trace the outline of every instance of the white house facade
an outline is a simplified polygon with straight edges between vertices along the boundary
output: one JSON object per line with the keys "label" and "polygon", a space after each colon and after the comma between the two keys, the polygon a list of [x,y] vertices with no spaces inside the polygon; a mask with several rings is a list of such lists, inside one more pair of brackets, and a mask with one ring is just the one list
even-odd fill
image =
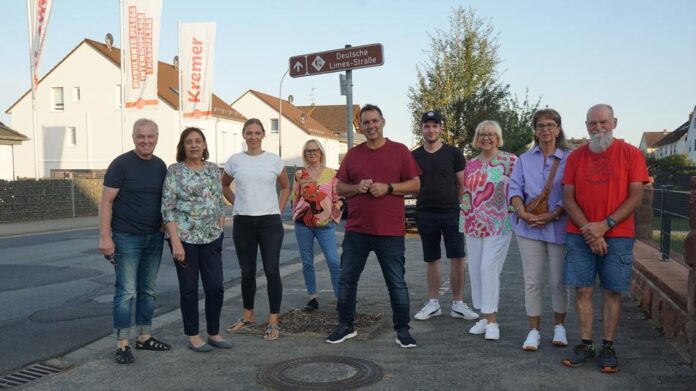
{"label": "white house facade", "polygon": [[15,151],[18,145],[29,140],[26,136],[19,132],[6,126],[6,125],[0,122],[0,180],[12,180],[15,178],[14,159]]}
{"label": "white house facade", "polygon": [[690,118],[689,127],[687,134],[687,140],[692,140],[689,142],[687,141],[688,145],[688,156],[691,161],[696,162],[696,107],[695,107],[691,114]]}
{"label": "white house facade", "polygon": [[666,135],[655,144],[655,156],[659,159],[678,154],[689,154],[688,135],[688,131],[690,122],[686,122],[672,132]]}
{"label": "white house facade", "polygon": [[287,166],[304,166],[302,155],[302,148],[305,142],[311,139],[316,139],[321,143],[326,153],[326,166],[337,169],[339,165],[339,155],[346,152],[346,144],[339,141],[339,135],[333,133],[323,125],[286,100],[280,100],[276,97],[253,90],[249,90],[231,104],[232,108],[247,118],[257,118],[262,122],[266,131],[266,137],[263,142],[264,149],[279,154]]}
{"label": "white house facade", "polygon": [[[124,123],[120,106],[120,50],[86,38],[39,81],[36,104],[37,116],[36,135],[28,134],[30,139],[14,147],[14,178],[34,177],[37,160],[39,177],[49,177],[52,170],[105,169],[116,156],[133,148],[131,136],[133,123],[140,118],[150,118],[159,125],[159,139],[155,154],[160,157],[168,164],[175,162],[176,147],[181,129],[187,126],[199,126],[206,134],[211,161],[222,164],[230,154],[241,151],[241,129],[245,118],[215,96],[213,106],[214,117],[208,119],[180,122],[178,112],[178,71],[171,64],[159,63],[158,89],[159,103],[156,108],[126,111]],[[31,95],[28,91],[6,111],[11,117],[12,127],[16,129],[32,129],[32,114]],[[34,142],[38,147],[38,159],[34,158]]]}

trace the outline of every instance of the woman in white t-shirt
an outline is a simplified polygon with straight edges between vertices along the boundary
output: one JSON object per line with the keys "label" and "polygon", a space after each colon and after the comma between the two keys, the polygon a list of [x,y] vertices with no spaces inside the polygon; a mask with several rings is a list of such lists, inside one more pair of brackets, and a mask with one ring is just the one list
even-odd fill
{"label": "woman in white t-shirt", "polygon": [[[267,281],[270,311],[268,319],[268,326],[264,335],[264,340],[276,340],[279,336],[278,318],[282,297],[282,285],[279,270],[279,260],[284,231],[279,213],[285,206],[290,196],[290,185],[283,162],[279,156],[262,150],[262,141],[265,136],[265,129],[258,119],[252,118],[245,122],[242,134],[247,146],[247,151],[232,155],[225,164],[222,180],[223,193],[226,199],[234,205],[233,218],[233,238],[242,276],[243,315],[226,330],[231,333],[250,328],[255,324],[254,303],[256,288],[256,266],[257,252],[260,247],[263,266]],[[276,183],[281,188],[280,195],[276,196]],[[229,187],[235,180],[235,192]]]}

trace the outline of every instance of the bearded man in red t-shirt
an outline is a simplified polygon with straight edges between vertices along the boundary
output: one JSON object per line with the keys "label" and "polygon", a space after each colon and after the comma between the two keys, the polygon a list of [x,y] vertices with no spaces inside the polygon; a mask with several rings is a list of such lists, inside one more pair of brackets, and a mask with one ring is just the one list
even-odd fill
{"label": "bearded man in red t-shirt", "polygon": [[[632,277],[633,245],[635,236],[633,211],[641,204],[643,184],[649,181],[645,160],[641,152],[635,147],[613,136],[617,123],[612,106],[600,103],[590,108],[587,114],[586,125],[591,141],[573,151],[568,158],[562,183],[564,206],[570,218],[567,228],[566,246],[567,250],[564,272],[564,283],[575,288],[576,309],[582,341],[574,349],[570,357],[563,360],[563,364],[571,368],[597,357],[601,372],[610,373],[618,371],[618,362],[613,345],[614,336],[621,312],[621,293],[629,290]],[[593,306],[592,292],[598,274],[603,290],[603,328],[604,340],[598,353],[592,341]]]}
{"label": "bearded man in red t-shirt", "polygon": [[340,343],[357,335],[354,325],[357,285],[370,252],[376,255],[388,288],[393,315],[394,328],[396,332],[396,343],[403,348],[416,348],[416,342],[409,333],[410,311],[408,291],[405,279],[405,245],[404,194],[418,193],[420,186],[420,169],[407,147],[384,137],[383,132],[385,120],[379,107],[367,104],[360,111],[360,125],[366,141],[348,151],[337,174],[337,193],[349,199],[349,214],[342,246],[341,269],[337,309],[339,324],[326,341],[333,344]]}

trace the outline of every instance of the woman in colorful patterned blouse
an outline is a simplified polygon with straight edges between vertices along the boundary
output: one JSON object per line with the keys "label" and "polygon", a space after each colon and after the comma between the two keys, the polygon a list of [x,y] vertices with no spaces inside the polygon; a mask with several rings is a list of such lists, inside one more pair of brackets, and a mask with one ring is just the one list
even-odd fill
{"label": "woman in colorful patterned blouse", "polygon": [[319,243],[330,271],[332,288],[336,297],[338,296],[338,284],[340,276],[340,266],[335,235],[335,224],[340,221],[342,203],[336,192],[336,174],[335,170],[325,167],[325,155],[320,143],[313,138],[304,144],[303,157],[305,168],[296,172],[293,187],[293,221],[295,221],[295,233],[302,260],[304,281],[310,299],[303,310],[312,311],[319,308],[314,267],[314,238]]}
{"label": "woman in colorful patterned blouse", "polygon": [[[180,291],[180,303],[185,334],[189,337],[189,348],[197,352],[210,352],[213,346],[226,349],[231,347],[230,343],[222,338],[219,333],[220,316],[224,295],[222,263],[221,259],[224,221],[224,208],[219,170],[216,165],[207,161],[209,156],[205,136],[199,128],[190,127],[183,131],[177,146],[176,163],[170,166],[164,183],[161,209],[165,225],[170,238],[169,243],[175,262]],[[198,287],[199,273],[205,290],[205,310],[207,334],[207,342],[199,335],[198,302]]]}
{"label": "woman in colorful patterned blouse", "polygon": [[511,173],[516,160],[515,155],[501,151],[497,148],[503,145],[502,130],[496,121],[484,121],[477,126],[472,144],[476,148],[480,150],[480,154],[468,162],[465,168],[465,190],[462,199],[460,219],[460,231],[465,234],[472,294],[472,301],[475,308],[480,310],[484,317],[468,331],[472,334],[485,334],[486,340],[497,340],[500,336],[496,315],[498,310],[500,281],[499,277],[506,257],[512,234],[512,230],[509,213],[508,190]]}

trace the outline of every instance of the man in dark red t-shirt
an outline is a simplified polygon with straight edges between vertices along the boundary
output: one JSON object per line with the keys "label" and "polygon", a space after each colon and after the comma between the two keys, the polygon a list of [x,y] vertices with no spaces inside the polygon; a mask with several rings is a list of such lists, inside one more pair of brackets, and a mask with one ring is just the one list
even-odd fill
{"label": "man in dark red t-shirt", "polygon": [[348,151],[337,174],[337,194],[350,199],[349,216],[344,237],[338,302],[339,324],[326,341],[335,344],[357,335],[354,325],[357,285],[370,251],[375,252],[388,287],[393,314],[393,321],[396,334],[396,343],[405,348],[416,347],[416,342],[409,333],[410,311],[408,289],[405,280],[405,249],[404,242],[405,228],[403,195],[418,192],[420,185],[419,176],[421,172],[415,160],[406,146],[384,138],[383,131],[385,120],[379,107],[367,104],[363,107],[360,114],[361,128],[367,141]]}
{"label": "man in dark red t-shirt", "polygon": [[[567,248],[564,281],[566,285],[574,287],[578,321],[582,340],[569,357],[563,360],[563,365],[575,367],[598,355],[601,372],[610,373],[618,371],[618,362],[613,345],[614,334],[621,314],[621,293],[629,290],[631,284],[634,236],[634,225],[633,212],[641,202],[643,184],[649,181],[644,157],[638,149],[612,136],[617,123],[612,107],[605,104],[599,104],[590,108],[587,114],[586,126],[591,138],[589,143],[573,151],[568,157],[563,178],[564,207],[570,218],[567,228],[566,244]],[[592,341],[593,306],[592,292],[598,274],[603,290],[603,322],[604,340],[598,354]]]}

